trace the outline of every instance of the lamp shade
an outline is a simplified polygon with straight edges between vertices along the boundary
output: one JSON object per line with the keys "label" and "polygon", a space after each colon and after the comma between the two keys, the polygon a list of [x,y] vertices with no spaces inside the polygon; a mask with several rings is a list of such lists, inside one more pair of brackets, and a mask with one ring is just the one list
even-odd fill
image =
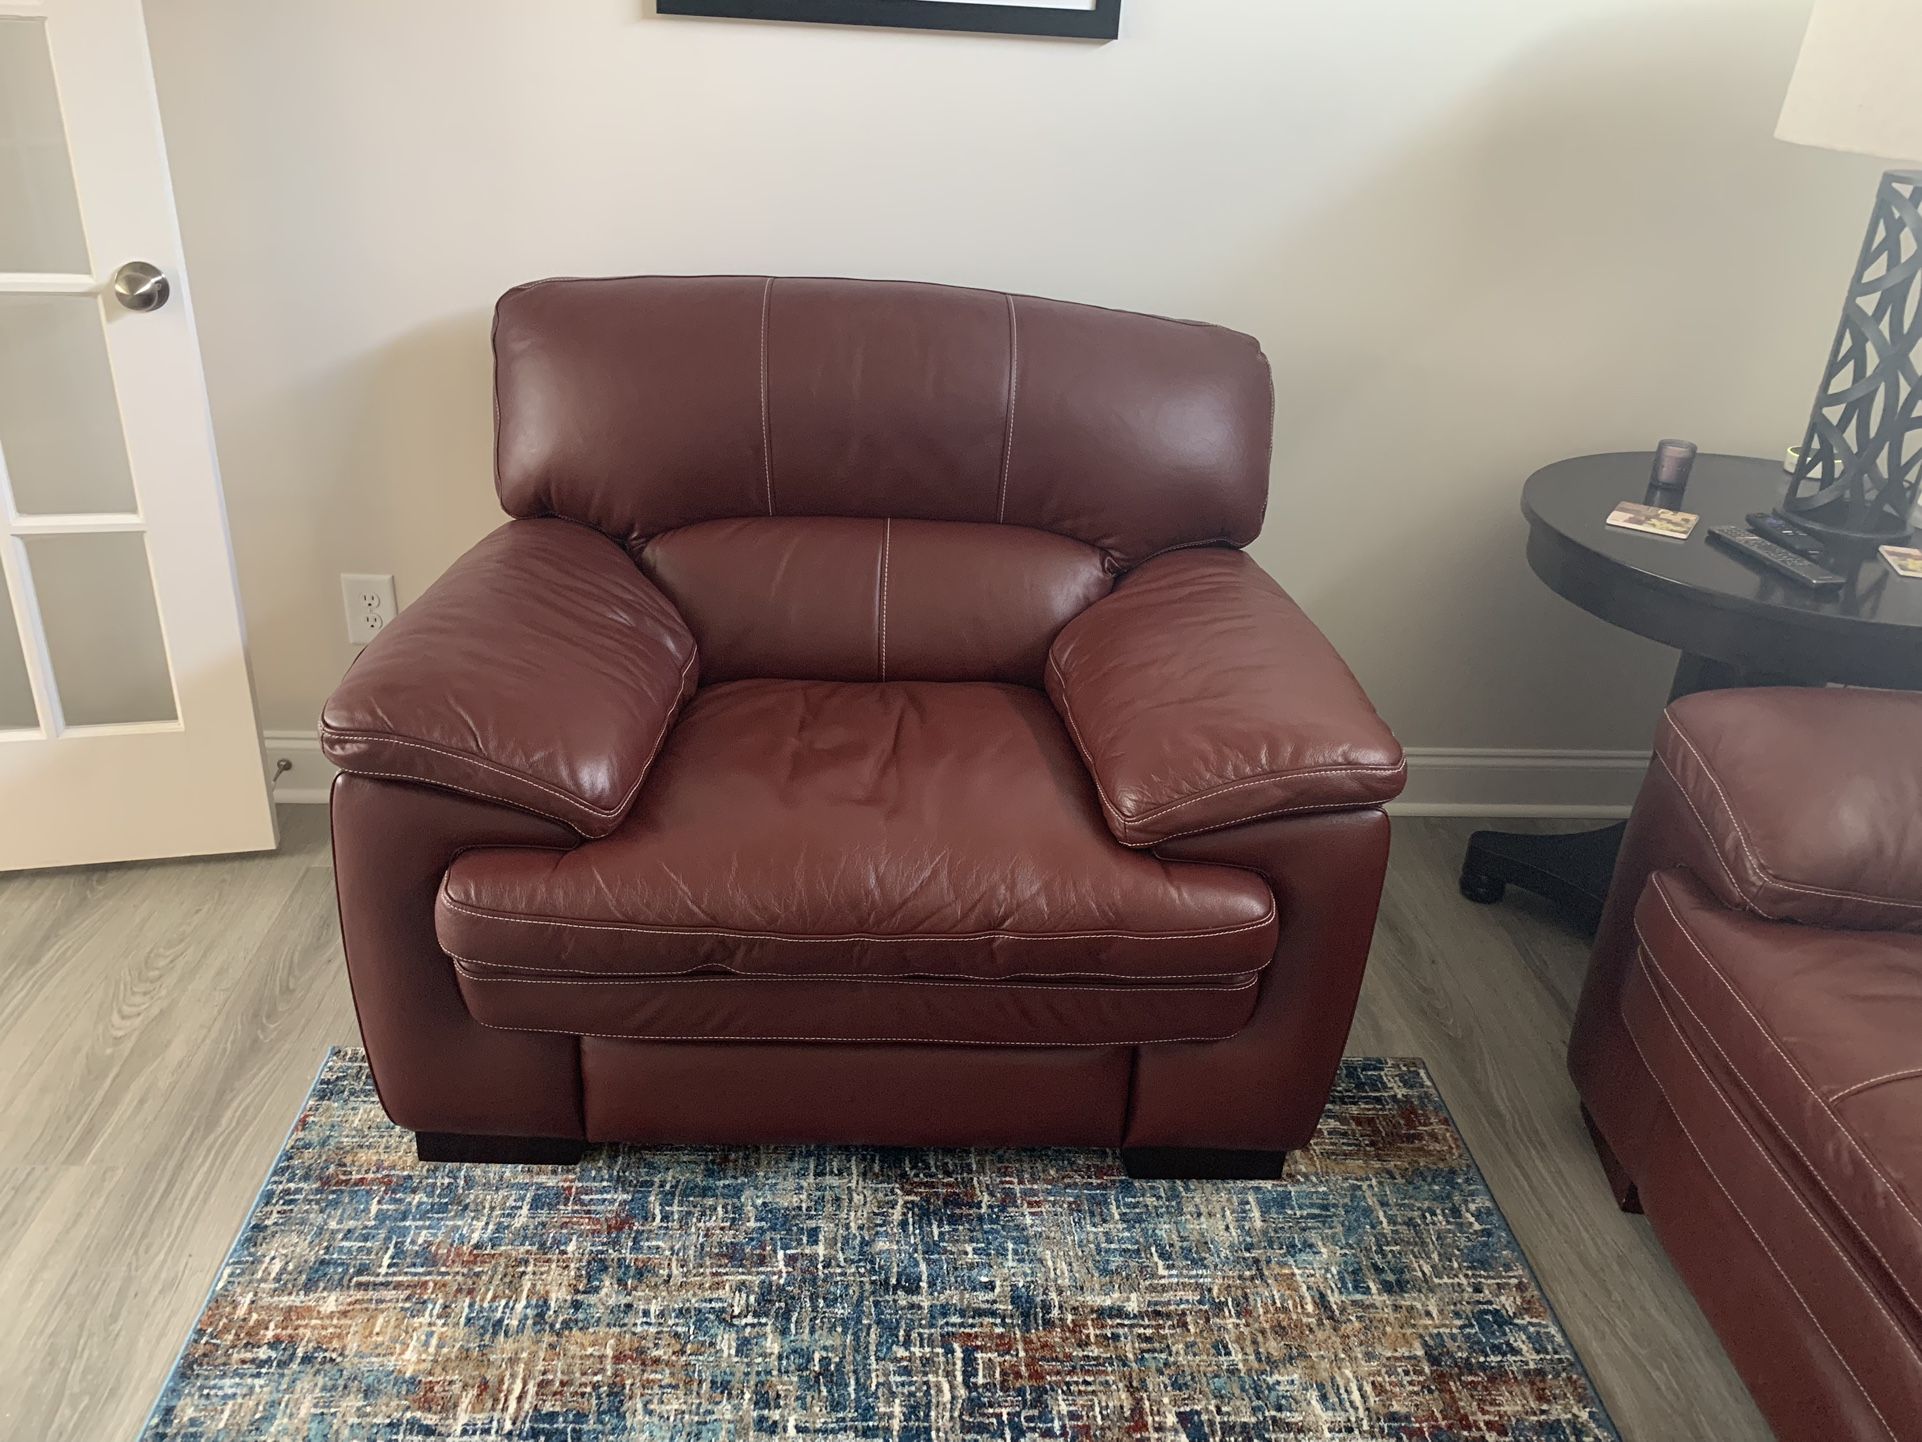
{"label": "lamp shade", "polygon": [[1922,161],[1922,4],[1922,0],[1817,0],[1775,134],[1791,142],[1909,162]]}

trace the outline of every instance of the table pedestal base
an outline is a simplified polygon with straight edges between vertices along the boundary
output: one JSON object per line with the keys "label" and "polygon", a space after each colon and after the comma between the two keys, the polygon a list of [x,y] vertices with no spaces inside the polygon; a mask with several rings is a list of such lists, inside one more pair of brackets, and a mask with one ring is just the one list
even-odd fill
{"label": "table pedestal base", "polygon": [[[1559,834],[1478,831],[1471,836],[1460,877],[1460,890],[1469,900],[1484,904],[1498,903],[1511,883],[1542,896],[1560,909],[1568,921],[1586,934],[1593,935],[1598,927],[1625,829],[1625,822],[1594,830]],[[1678,664],[1669,700],[1702,691],[1753,686],[1822,684],[1747,670],[1705,657],[1685,653]]]}
{"label": "table pedestal base", "polygon": [[1619,823],[1605,828],[1575,833],[1545,834],[1481,830],[1471,835],[1460,879],[1460,890],[1466,898],[1486,905],[1501,901],[1510,883],[1547,898],[1583,931],[1592,935],[1598,927],[1626,824]]}

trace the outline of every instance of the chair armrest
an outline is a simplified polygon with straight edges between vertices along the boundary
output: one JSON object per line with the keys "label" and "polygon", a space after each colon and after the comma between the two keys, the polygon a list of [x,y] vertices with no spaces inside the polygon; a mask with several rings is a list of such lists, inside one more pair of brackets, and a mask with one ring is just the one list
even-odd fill
{"label": "chair armrest", "polygon": [[1768,917],[1836,928],[1922,930],[1922,695],[1887,691],[1782,687],[1700,693],[1671,704],[1658,730],[1654,763],[1674,780],[1707,848],[1691,866],[1725,904]]}
{"label": "chair armrest", "polygon": [[1378,805],[1401,793],[1406,767],[1400,747],[1336,652],[1286,593],[1241,551],[1211,548],[1175,552],[1148,561],[1062,630],[1050,650],[1047,687],[1092,774],[1109,828],[1124,845],[1140,846],[1268,816]]}
{"label": "chair armrest", "polygon": [[697,674],[695,640],[680,616],[619,545],[592,529],[556,519],[522,519],[503,525],[468,552],[364,650],[325,706],[319,726],[323,752],[344,772],[442,787],[558,820],[584,836],[604,836],[622,821]]}

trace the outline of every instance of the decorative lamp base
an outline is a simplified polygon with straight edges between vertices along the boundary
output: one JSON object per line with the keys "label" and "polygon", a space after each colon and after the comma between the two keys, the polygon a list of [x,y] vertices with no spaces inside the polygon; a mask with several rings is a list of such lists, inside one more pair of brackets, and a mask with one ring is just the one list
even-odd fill
{"label": "decorative lamp base", "polygon": [[1883,175],[1865,242],[1790,487],[1779,513],[1794,525],[1838,547],[1853,550],[1900,542],[1912,535],[1912,517],[1922,485],[1922,289],[1922,171],[1892,171]]}

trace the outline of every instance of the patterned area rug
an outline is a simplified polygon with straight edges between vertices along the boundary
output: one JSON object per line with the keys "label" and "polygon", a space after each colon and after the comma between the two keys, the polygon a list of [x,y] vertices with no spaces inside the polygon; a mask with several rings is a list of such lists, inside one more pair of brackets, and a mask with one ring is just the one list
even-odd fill
{"label": "patterned area rug", "polygon": [[801,1438],[887,1442],[1331,1439],[1550,1442],[1613,1438],[1615,1433],[1422,1066],[1397,1059],[1346,1062],[1321,1137],[1280,1183],[1130,1182],[1109,1153],[837,1150],[602,1149],[577,1169],[423,1165],[378,1109],[361,1052],[330,1055],[150,1419],[146,1440],[514,1437],[544,1442]]}

